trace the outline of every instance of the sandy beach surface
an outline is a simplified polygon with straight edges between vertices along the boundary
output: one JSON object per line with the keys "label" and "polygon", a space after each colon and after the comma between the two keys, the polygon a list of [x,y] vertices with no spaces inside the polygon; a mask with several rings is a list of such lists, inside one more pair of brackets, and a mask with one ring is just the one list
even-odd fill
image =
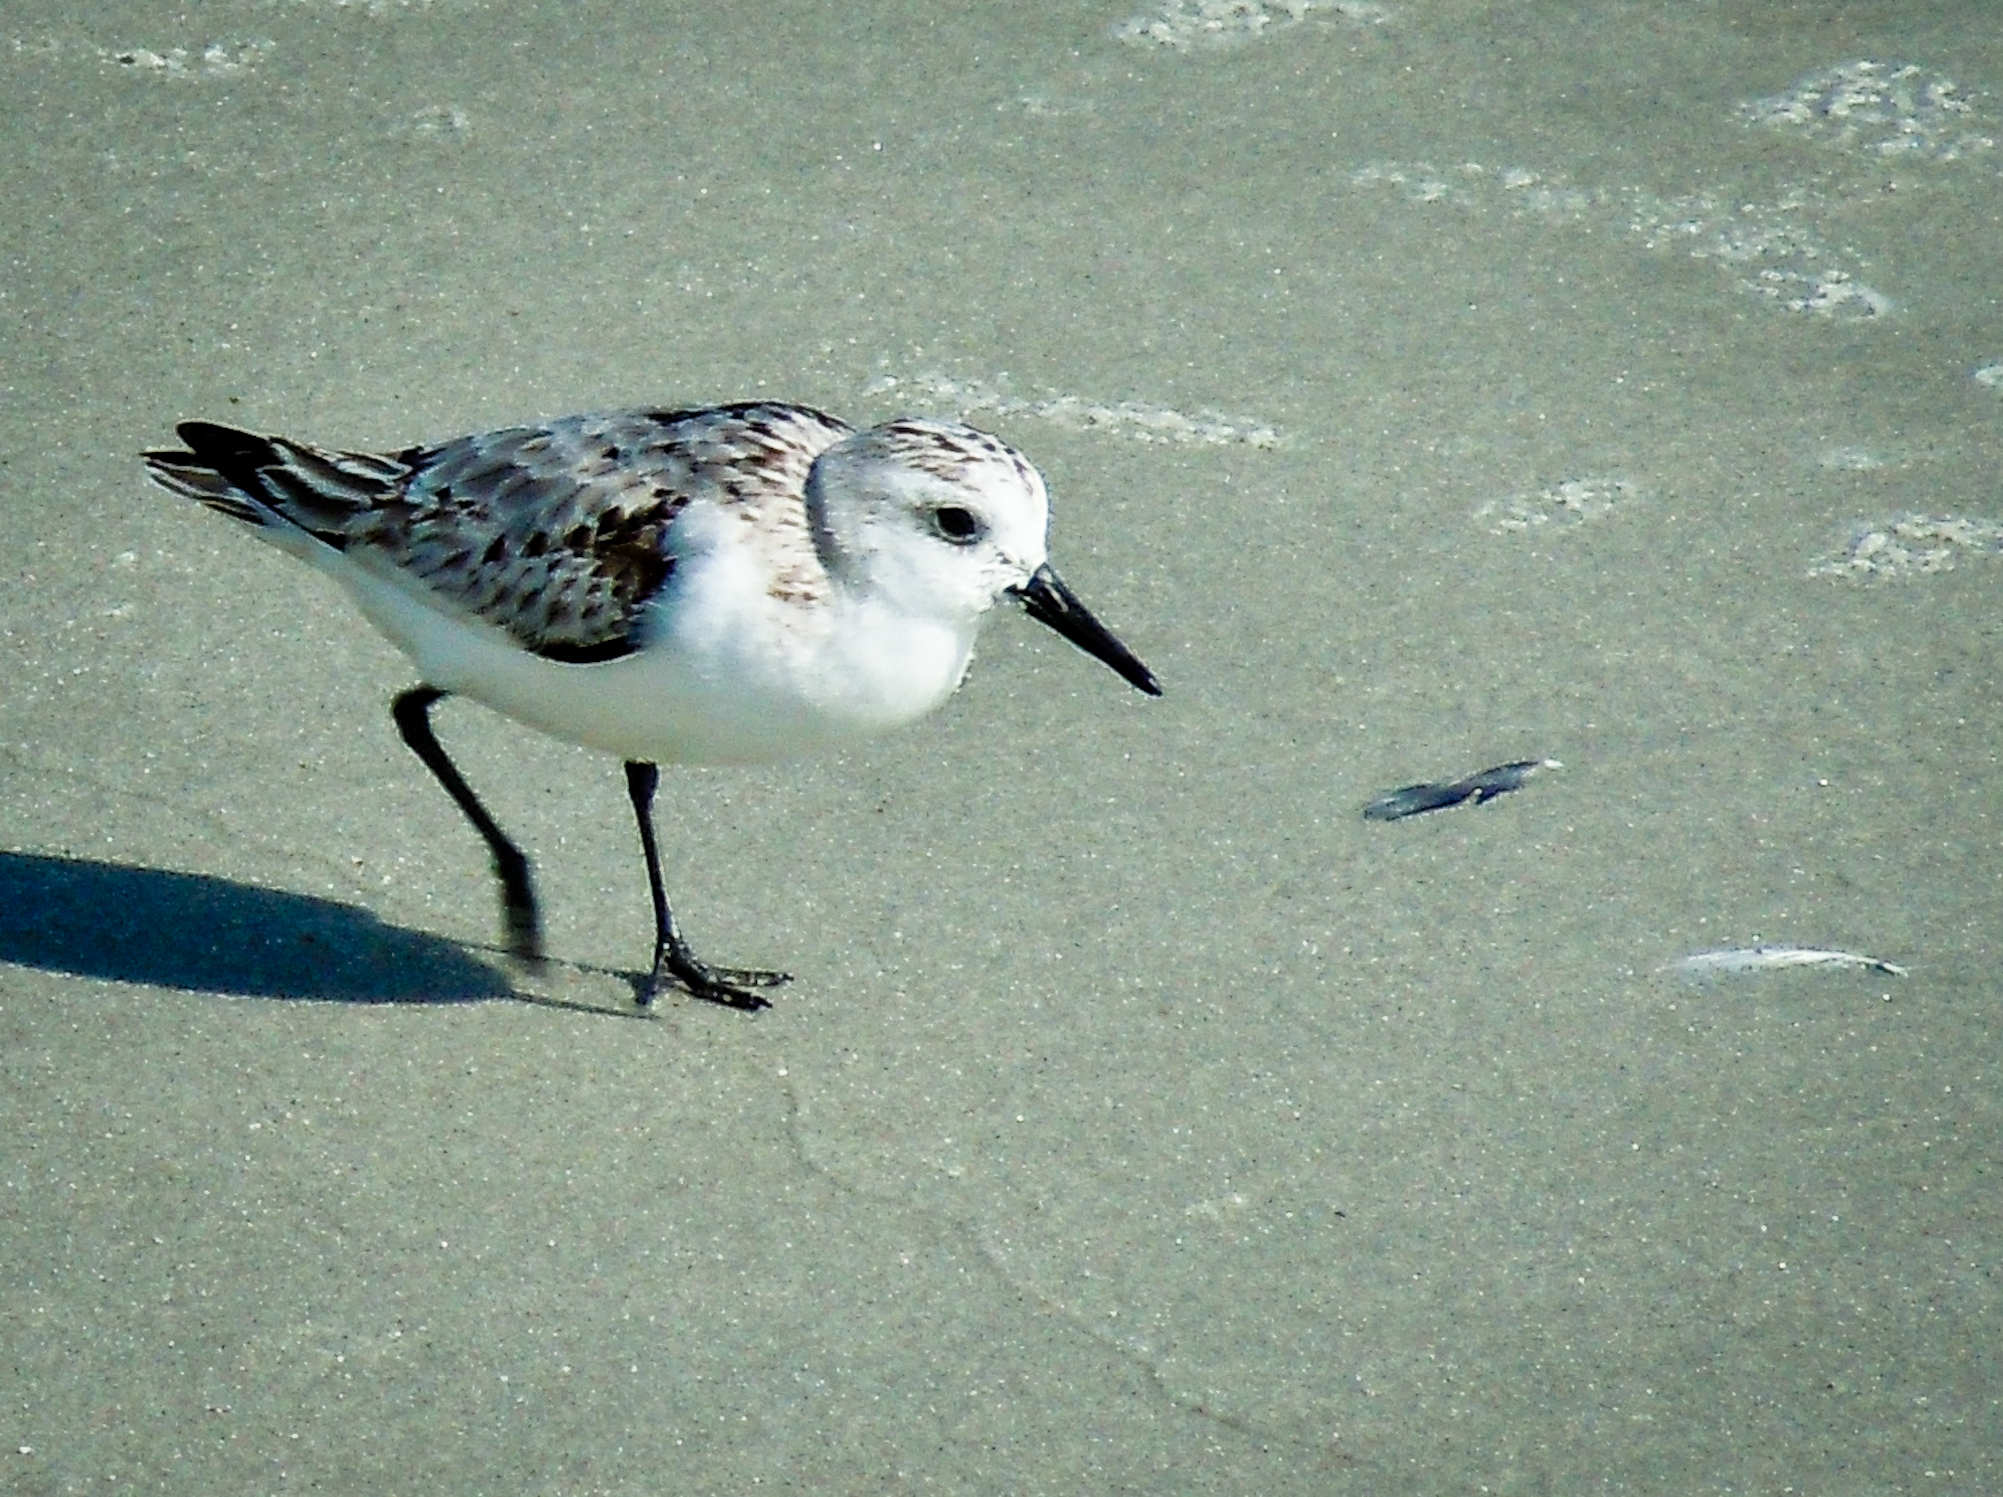
{"label": "sandy beach surface", "polygon": [[[2003,39],[1989,5],[1247,0],[669,7],[514,0],[224,0],[187,8],[22,1],[0,17],[0,509],[10,564],[0,634],[0,1491],[66,1493],[1723,1493],[1975,1497],[2003,1489],[2003,979],[2003,302]],[[966,687],[933,719],[860,750],[774,769],[665,769],[661,819],[679,915],[706,956],[797,975],[757,1017],[673,998],[636,1016],[647,894],[616,764],[454,702],[440,735],[538,864],[555,962],[534,974],[506,962],[485,854],[388,721],[411,670],[325,579],[144,480],[136,457],[190,416],[379,451],[575,410],[770,396],[867,420],[955,415],[1006,435],[1050,478],[1055,565],[1164,682],[1155,702],[1013,612],[992,622]],[[1563,762],[1487,803],[1374,822],[1360,808],[1393,788],[1547,757]],[[1905,969],[1727,964],[1706,982],[1659,970],[1694,953],[1764,943],[1862,953]]]}

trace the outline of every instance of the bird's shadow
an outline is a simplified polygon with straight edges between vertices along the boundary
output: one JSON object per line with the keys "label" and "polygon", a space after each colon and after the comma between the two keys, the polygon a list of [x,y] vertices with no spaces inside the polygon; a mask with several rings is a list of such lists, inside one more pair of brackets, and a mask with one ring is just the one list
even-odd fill
{"label": "bird's shadow", "polygon": [[276,891],[211,876],[26,853],[0,853],[0,962],[97,979],[235,996],[365,1003],[452,1003],[507,999],[539,1001],[517,991],[500,971],[442,938],[387,925],[362,909],[335,901]]}

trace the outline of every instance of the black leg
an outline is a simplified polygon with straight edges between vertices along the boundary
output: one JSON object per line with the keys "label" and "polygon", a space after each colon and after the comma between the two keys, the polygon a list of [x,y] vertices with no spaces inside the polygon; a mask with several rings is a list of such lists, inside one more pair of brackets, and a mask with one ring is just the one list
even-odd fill
{"label": "black leg", "polygon": [[629,797],[634,808],[646,863],[657,929],[652,972],[638,991],[638,1003],[648,1005],[666,973],[699,998],[748,1011],[769,1007],[769,1001],[751,989],[776,986],[790,980],[789,974],[770,970],[715,968],[697,958],[679,931],[666,895],[652,813],[659,777],[656,764],[629,760],[625,765]]}
{"label": "black leg", "polygon": [[439,744],[429,721],[429,710],[450,693],[424,684],[401,694],[393,702],[392,715],[404,741],[427,766],[488,845],[500,883],[510,954],[531,966],[544,962],[540,918],[528,859],[495,822]]}

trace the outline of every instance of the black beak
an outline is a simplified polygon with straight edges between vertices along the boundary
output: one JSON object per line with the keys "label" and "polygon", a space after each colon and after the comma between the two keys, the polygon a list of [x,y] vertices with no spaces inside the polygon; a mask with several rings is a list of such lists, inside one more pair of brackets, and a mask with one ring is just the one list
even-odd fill
{"label": "black beak", "polygon": [[1087,610],[1047,563],[1039,567],[1028,581],[1010,590],[1031,617],[1053,629],[1087,653],[1106,664],[1139,690],[1154,697],[1163,694],[1153,674]]}

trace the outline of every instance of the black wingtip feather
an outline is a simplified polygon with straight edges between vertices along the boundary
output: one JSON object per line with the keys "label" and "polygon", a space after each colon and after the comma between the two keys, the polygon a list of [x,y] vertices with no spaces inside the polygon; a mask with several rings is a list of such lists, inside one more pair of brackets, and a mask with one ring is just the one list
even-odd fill
{"label": "black wingtip feather", "polygon": [[176,433],[189,449],[184,456],[212,469],[234,485],[253,493],[262,493],[259,470],[282,462],[282,456],[267,438],[239,429],[201,420],[188,420],[177,424]]}

